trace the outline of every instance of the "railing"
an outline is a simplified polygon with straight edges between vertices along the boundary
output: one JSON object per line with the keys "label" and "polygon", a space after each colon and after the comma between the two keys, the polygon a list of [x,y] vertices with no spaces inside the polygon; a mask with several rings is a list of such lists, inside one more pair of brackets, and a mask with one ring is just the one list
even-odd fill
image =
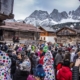
{"label": "railing", "polygon": [[57,36],[75,36],[77,34],[72,33],[66,34],[62,33],[64,34],[57,34]]}

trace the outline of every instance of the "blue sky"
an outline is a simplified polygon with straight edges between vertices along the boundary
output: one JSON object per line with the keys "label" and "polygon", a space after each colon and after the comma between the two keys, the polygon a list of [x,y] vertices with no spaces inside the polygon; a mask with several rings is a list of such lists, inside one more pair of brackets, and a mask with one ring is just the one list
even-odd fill
{"label": "blue sky", "polygon": [[30,15],[34,10],[41,10],[48,11],[48,13],[51,13],[53,9],[58,9],[59,11],[60,12],[66,10],[68,13],[70,10],[74,10],[80,5],[80,1],[78,0],[14,0],[14,11],[13,12],[15,16],[15,19],[18,19],[16,20],[20,19],[24,19]]}

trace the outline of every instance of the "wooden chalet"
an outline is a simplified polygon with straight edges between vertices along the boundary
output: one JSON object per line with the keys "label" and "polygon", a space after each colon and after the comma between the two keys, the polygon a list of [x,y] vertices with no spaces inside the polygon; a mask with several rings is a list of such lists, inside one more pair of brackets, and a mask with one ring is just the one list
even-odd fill
{"label": "wooden chalet", "polygon": [[22,23],[16,22],[5,22],[5,25],[1,25],[0,28],[0,40],[13,40],[11,39],[15,36],[18,36],[21,40],[25,39],[26,40],[37,40],[39,37],[39,33],[42,31],[40,30],[34,26],[29,24]]}
{"label": "wooden chalet", "polygon": [[55,30],[51,27],[39,27],[39,28],[42,32],[40,34],[40,40],[48,42],[50,42],[54,43],[55,41],[56,34]]}
{"label": "wooden chalet", "polygon": [[68,27],[64,27],[62,28],[56,32],[57,39],[56,42],[58,43],[67,44],[65,43],[69,44],[73,44],[80,43],[80,30],[74,29]]}

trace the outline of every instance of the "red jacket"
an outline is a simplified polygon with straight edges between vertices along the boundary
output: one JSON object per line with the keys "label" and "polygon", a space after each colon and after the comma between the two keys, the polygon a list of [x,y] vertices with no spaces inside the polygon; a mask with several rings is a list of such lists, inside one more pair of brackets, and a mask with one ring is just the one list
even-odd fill
{"label": "red jacket", "polygon": [[57,64],[56,69],[57,71],[62,68],[62,63],[58,63],[58,66]]}
{"label": "red jacket", "polygon": [[40,62],[38,63],[43,65],[43,62],[44,56],[42,56],[39,61]]}
{"label": "red jacket", "polygon": [[72,73],[69,67],[66,67],[64,66],[58,71],[57,76],[57,80],[72,80]]}

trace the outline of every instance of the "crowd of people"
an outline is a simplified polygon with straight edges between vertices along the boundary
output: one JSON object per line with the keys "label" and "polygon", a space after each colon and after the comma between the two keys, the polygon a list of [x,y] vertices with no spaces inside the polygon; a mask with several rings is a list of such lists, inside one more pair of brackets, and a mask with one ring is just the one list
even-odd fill
{"label": "crowd of people", "polygon": [[37,44],[29,43],[31,44],[18,44],[20,43],[16,44],[16,43],[12,45],[10,44],[2,43],[4,44],[0,44],[0,80],[80,80],[80,74],[79,76],[80,70],[79,68],[80,64],[80,46],[78,45],[71,45],[69,44],[66,46],[59,44],[53,44],[49,43]]}

